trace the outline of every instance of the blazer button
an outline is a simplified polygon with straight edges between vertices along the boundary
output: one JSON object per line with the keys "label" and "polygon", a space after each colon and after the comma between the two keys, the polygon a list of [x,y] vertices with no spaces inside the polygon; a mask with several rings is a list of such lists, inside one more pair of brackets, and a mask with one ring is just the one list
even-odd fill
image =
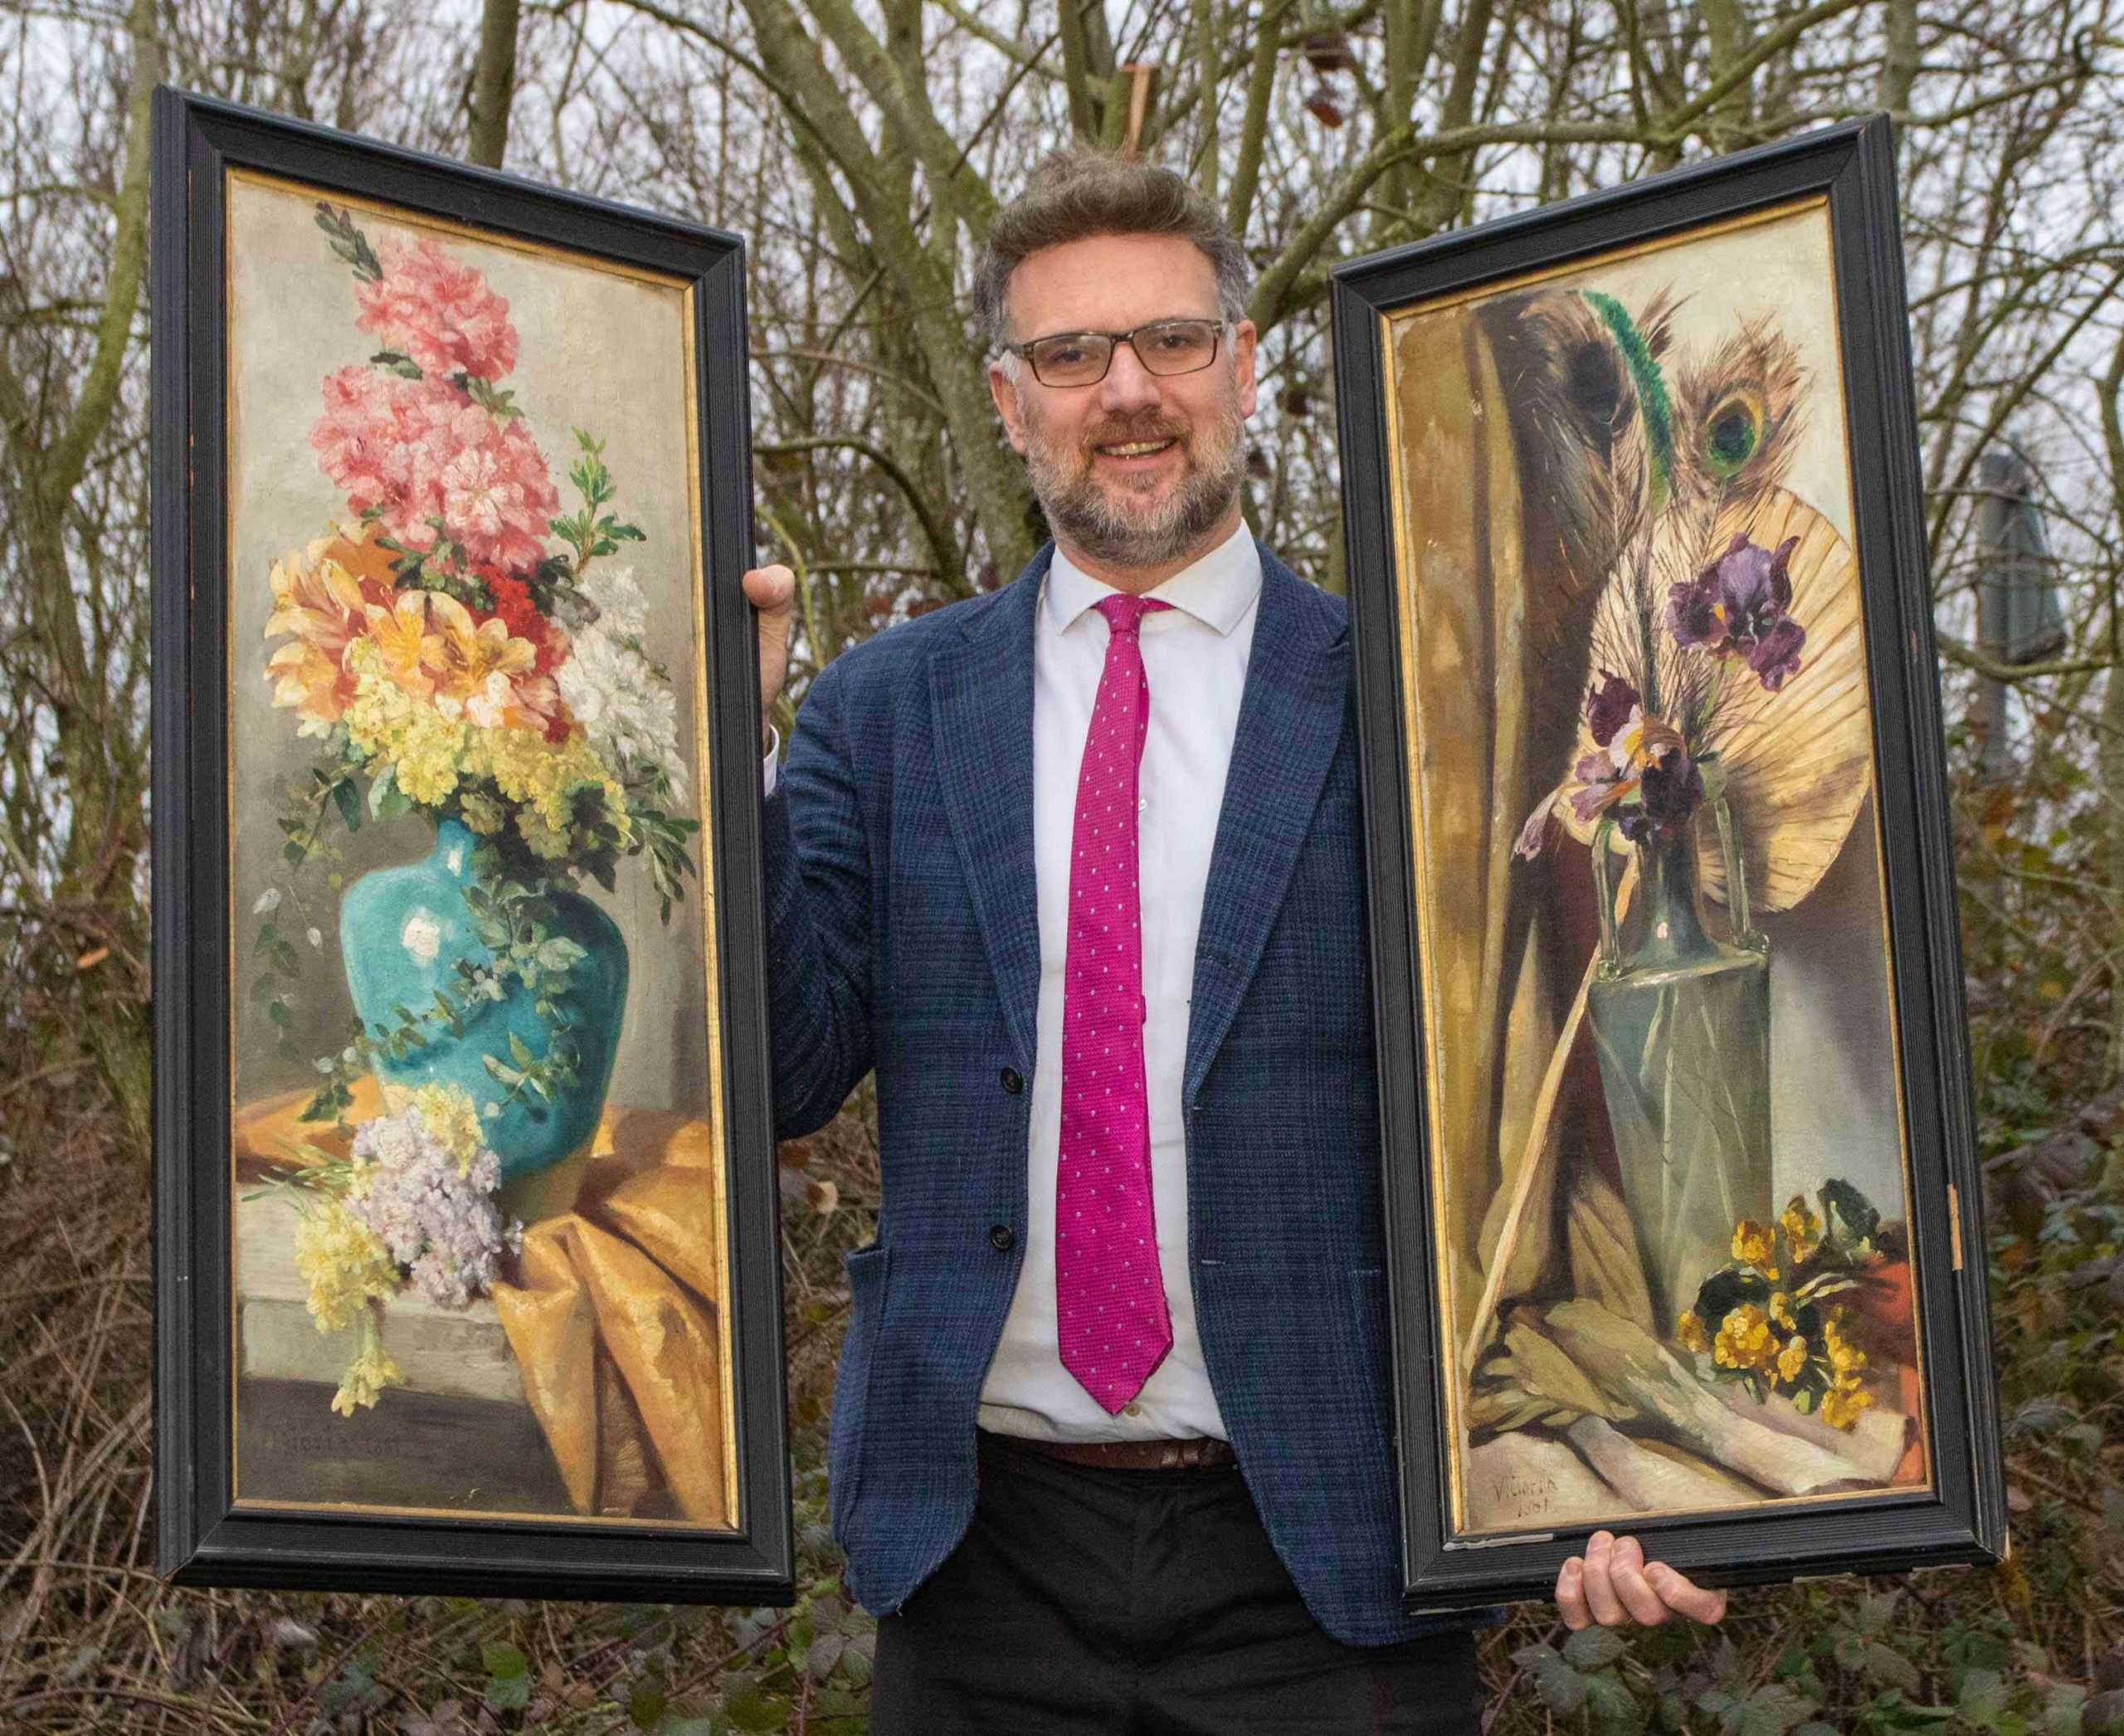
{"label": "blazer button", "polygon": [[1000,1224],[991,1226],[988,1233],[991,1243],[998,1251],[1007,1252],[1015,1246],[1014,1231],[1007,1226]]}
{"label": "blazer button", "polygon": [[1006,1065],[1001,1069],[999,1077],[1002,1089],[1009,1095],[1018,1095],[1022,1091],[1024,1081],[1019,1072],[1015,1069]]}

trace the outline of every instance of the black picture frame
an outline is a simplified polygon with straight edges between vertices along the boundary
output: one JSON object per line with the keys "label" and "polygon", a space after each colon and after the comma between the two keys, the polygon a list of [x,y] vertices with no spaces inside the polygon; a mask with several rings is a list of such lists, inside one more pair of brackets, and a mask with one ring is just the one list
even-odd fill
{"label": "black picture frame", "polygon": [[[735,577],[753,560],[744,248],[738,237],[164,86],[153,93],[152,408],[155,1351],[153,1460],[157,1569],[183,1584],[781,1605],[793,1600],[793,1528],[788,1475],[778,1219],[767,1031],[756,641],[752,612]],[[682,280],[692,291],[700,572],[712,578],[699,607],[707,671],[706,758],[723,1094],[730,1294],[743,1299],[730,1326],[738,1526],[727,1531],[655,1523],[276,1509],[232,1496],[231,1112],[229,641],[225,413],[228,305],[224,271],[227,175],[243,169]]]}
{"label": "black picture frame", "polygon": [[1453,1535],[1442,1383],[1459,1358],[1440,1328],[1437,1222],[1424,1068],[1425,1026],[1411,870],[1410,778],[1403,706],[1386,328],[1390,312],[1815,195],[1826,195],[1846,403],[1856,550],[1860,565],[1888,936],[1910,1167],[1912,1257],[1919,1271],[1934,1472],[1930,1490],[1648,1519],[1636,1528],[1648,1552],[1713,1585],[2000,1560],[2008,1544],[1985,1287],[1985,1231],[1971,1101],[1944,749],[1889,121],[1875,115],[1341,265],[1330,280],[1350,597],[1359,692],[1396,1389],[1406,1606],[1414,1612],[1546,1597],[1592,1527],[1480,1539]]}

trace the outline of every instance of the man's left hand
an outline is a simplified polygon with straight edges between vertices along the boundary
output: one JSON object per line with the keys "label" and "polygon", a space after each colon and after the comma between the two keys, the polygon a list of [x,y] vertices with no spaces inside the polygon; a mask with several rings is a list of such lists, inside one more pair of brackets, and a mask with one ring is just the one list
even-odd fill
{"label": "man's left hand", "polygon": [[1702,1587],[1664,1563],[1646,1563],[1642,1548],[1633,1537],[1617,1538],[1604,1529],[1589,1538],[1584,1557],[1573,1556],[1561,1566],[1556,1585],[1556,1602],[1567,1626],[1576,1631],[1595,1623],[1609,1627],[1659,1625],[1677,1614],[1703,1622],[1715,1623],[1722,1619],[1728,1602],[1725,1591]]}

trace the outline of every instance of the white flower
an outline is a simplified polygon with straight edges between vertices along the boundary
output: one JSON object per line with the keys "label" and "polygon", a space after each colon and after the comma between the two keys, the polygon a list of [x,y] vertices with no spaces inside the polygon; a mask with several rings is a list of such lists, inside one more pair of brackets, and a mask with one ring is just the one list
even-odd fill
{"label": "white flower", "polygon": [[306,940],[314,948],[321,948],[323,939],[321,929],[314,924],[306,929]]}
{"label": "white flower", "polygon": [[283,894],[280,888],[270,885],[261,894],[252,907],[253,914],[269,914],[276,910],[282,900]]}
{"label": "white flower", "polygon": [[582,590],[600,612],[597,620],[574,633],[569,656],[554,674],[562,697],[600,755],[620,774],[636,761],[661,768],[677,801],[685,800],[688,773],[678,748],[675,700],[666,678],[658,674],[642,649],[641,638],[646,626],[646,601],[629,567],[586,574]]}

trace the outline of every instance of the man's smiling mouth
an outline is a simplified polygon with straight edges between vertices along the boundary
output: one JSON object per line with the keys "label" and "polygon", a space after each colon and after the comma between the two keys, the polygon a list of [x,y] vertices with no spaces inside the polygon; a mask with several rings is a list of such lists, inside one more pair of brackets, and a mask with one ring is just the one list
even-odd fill
{"label": "man's smiling mouth", "polygon": [[1173,437],[1158,440],[1128,441],[1099,445],[1094,449],[1106,456],[1133,457],[1147,456],[1160,452],[1177,443]]}

